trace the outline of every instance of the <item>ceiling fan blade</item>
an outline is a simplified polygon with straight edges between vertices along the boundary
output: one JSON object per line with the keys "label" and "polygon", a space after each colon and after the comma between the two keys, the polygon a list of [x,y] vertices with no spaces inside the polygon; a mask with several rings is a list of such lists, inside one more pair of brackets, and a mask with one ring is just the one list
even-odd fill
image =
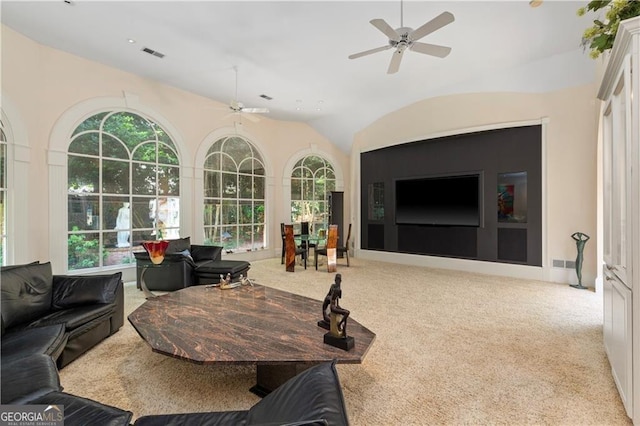
{"label": "ceiling fan blade", "polygon": [[393,53],[387,73],[388,74],[392,74],[396,73],[399,69],[404,50],[406,49],[403,49],[399,48]]}
{"label": "ceiling fan blade", "polygon": [[390,49],[393,46],[389,45],[385,45],[387,46],[384,46],[368,50],[353,54],[348,57],[350,59],[354,59],[371,54]]}
{"label": "ceiling fan blade", "polygon": [[269,113],[269,109],[267,108],[251,108],[243,107],[241,110],[241,112],[248,113]]}
{"label": "ceiling fan blade", "polygon": [[443,58],[447,56],[451,52],[451,48],[449,47],[431,44],[418,42],[413,42],[410,47],[411,50],[416,52],[438,57]]}
{"label": "ceiling fan blade", "polygon": [[454,15],[449,12],[443,12],[443,13],[434,18],[420,27],[416,29],[409,34],[409,38],[413,41],[416,41],[433,32],[449,24],[455,20]]}
{"label": "ceiling fan blade", "polygon": [[401,36],[383,19],[374,19],[369,22],[386,35],[390,40],[399,41]]}
{"label": "ceiling fan blade", "polygon": [[246,118],[251,121],[255,123],[260,121],[260,116],[256,116],[251,114],[241,114],[240,113],[241,117]]}

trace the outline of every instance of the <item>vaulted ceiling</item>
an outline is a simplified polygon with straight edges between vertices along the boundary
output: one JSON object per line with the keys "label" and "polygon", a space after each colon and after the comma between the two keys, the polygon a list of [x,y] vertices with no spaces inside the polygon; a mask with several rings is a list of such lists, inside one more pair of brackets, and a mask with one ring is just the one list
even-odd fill
{"label": "vaulted ceiling", "polygon": [[[593,16],[577,17],[576,10],[587,2],[547,0],[534,9],[526,0],[502,1],[290,1],[90,1],[86,0],[22,1],[2,0],[0,18],[3,24],[42,44],[226,103],[235,98],[236,78],[234,67],[238,70],[238,99],[247,106],[270,108],[269,118],[306,122],[345,151],[349,151],[355,133],[385,114],[426,98],[459,93],[494,91],[543,92],[591,82],[595,76],[595,63],[580,46],[582,32],[591,24]],[[401,6],[404,27],[416,28],[447,10],[455,16],[454,22],[425,37],[420,41],[452,47],[451,54],[442,59],[407,50],[397,74],[386,74],[393,49],[352,60],[347,58],[350,54],[386,45],[388,38],[368,21],[381,17],[395,29],[401,26]],[[144,47],[164,54],[163,59],[143,52]]]}

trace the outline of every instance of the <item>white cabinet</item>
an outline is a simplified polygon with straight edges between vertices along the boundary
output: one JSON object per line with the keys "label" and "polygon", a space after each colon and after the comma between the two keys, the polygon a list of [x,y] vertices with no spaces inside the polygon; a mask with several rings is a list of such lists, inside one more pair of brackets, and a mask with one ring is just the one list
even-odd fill
{"label": "white cabinet", "polygon": [[603,292],[604,314],[603,331],[605,349],[610,362],[614,379],[627,413],[640,426],[640,191],[640,17],[623,21],[620,25],[598,95],[602,101],[601,124],[603,171],[603,265],[604,275]]}

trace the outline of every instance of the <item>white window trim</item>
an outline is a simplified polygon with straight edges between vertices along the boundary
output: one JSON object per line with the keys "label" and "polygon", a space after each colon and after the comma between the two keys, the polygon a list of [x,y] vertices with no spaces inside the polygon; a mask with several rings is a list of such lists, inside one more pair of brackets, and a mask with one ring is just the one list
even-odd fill
{"label": "white window trim", "polygon": [[[50,258],[54,272],[62,274],[68,272],[67,259],[67,239],[52,236],[67,235],[68,220],[67,203],[67,162],[68,146],[74,130],[86,119],[101,112],[117,110],[131,112],[148,118],[162,126],[175,145],[180,161],[180,186],[181,210],[193,204],[193,167],[190,156],[186,155],[184,139],[176,127],[161,114],[152,108],[140,103],[138,97],[126,92],[124,97],[120,98],[107,97],[90,99],[77,104],[63,113],[53,127],[49,142],[48,162],[49,176],[49,246]],[[190,235],[193,229],[191,217],[182,210],[180,216],[180,228],[183,235]],[[128,264],[113,270],[122,270],[124,274],[123,279],[128,280],[135,279],[134,264]],[[102,268],[112,270],[112,267]],[[73,273],[83,273],[79,270]]]}

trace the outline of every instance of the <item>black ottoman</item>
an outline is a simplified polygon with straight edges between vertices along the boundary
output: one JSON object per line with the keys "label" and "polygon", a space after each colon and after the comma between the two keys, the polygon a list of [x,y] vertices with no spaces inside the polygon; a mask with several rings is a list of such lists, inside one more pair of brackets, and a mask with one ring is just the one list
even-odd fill
{"label": "black ottoman", "polygon": [[228,260],[214,260],[198,265],[194,271],[194,285],[209,284],[220,283],[220,275],[227,276],[227,274],[231,274],[231,281],[234,282],[239,280],[241,275],[247,278],[250,267],[250,263],[246,261]]}

